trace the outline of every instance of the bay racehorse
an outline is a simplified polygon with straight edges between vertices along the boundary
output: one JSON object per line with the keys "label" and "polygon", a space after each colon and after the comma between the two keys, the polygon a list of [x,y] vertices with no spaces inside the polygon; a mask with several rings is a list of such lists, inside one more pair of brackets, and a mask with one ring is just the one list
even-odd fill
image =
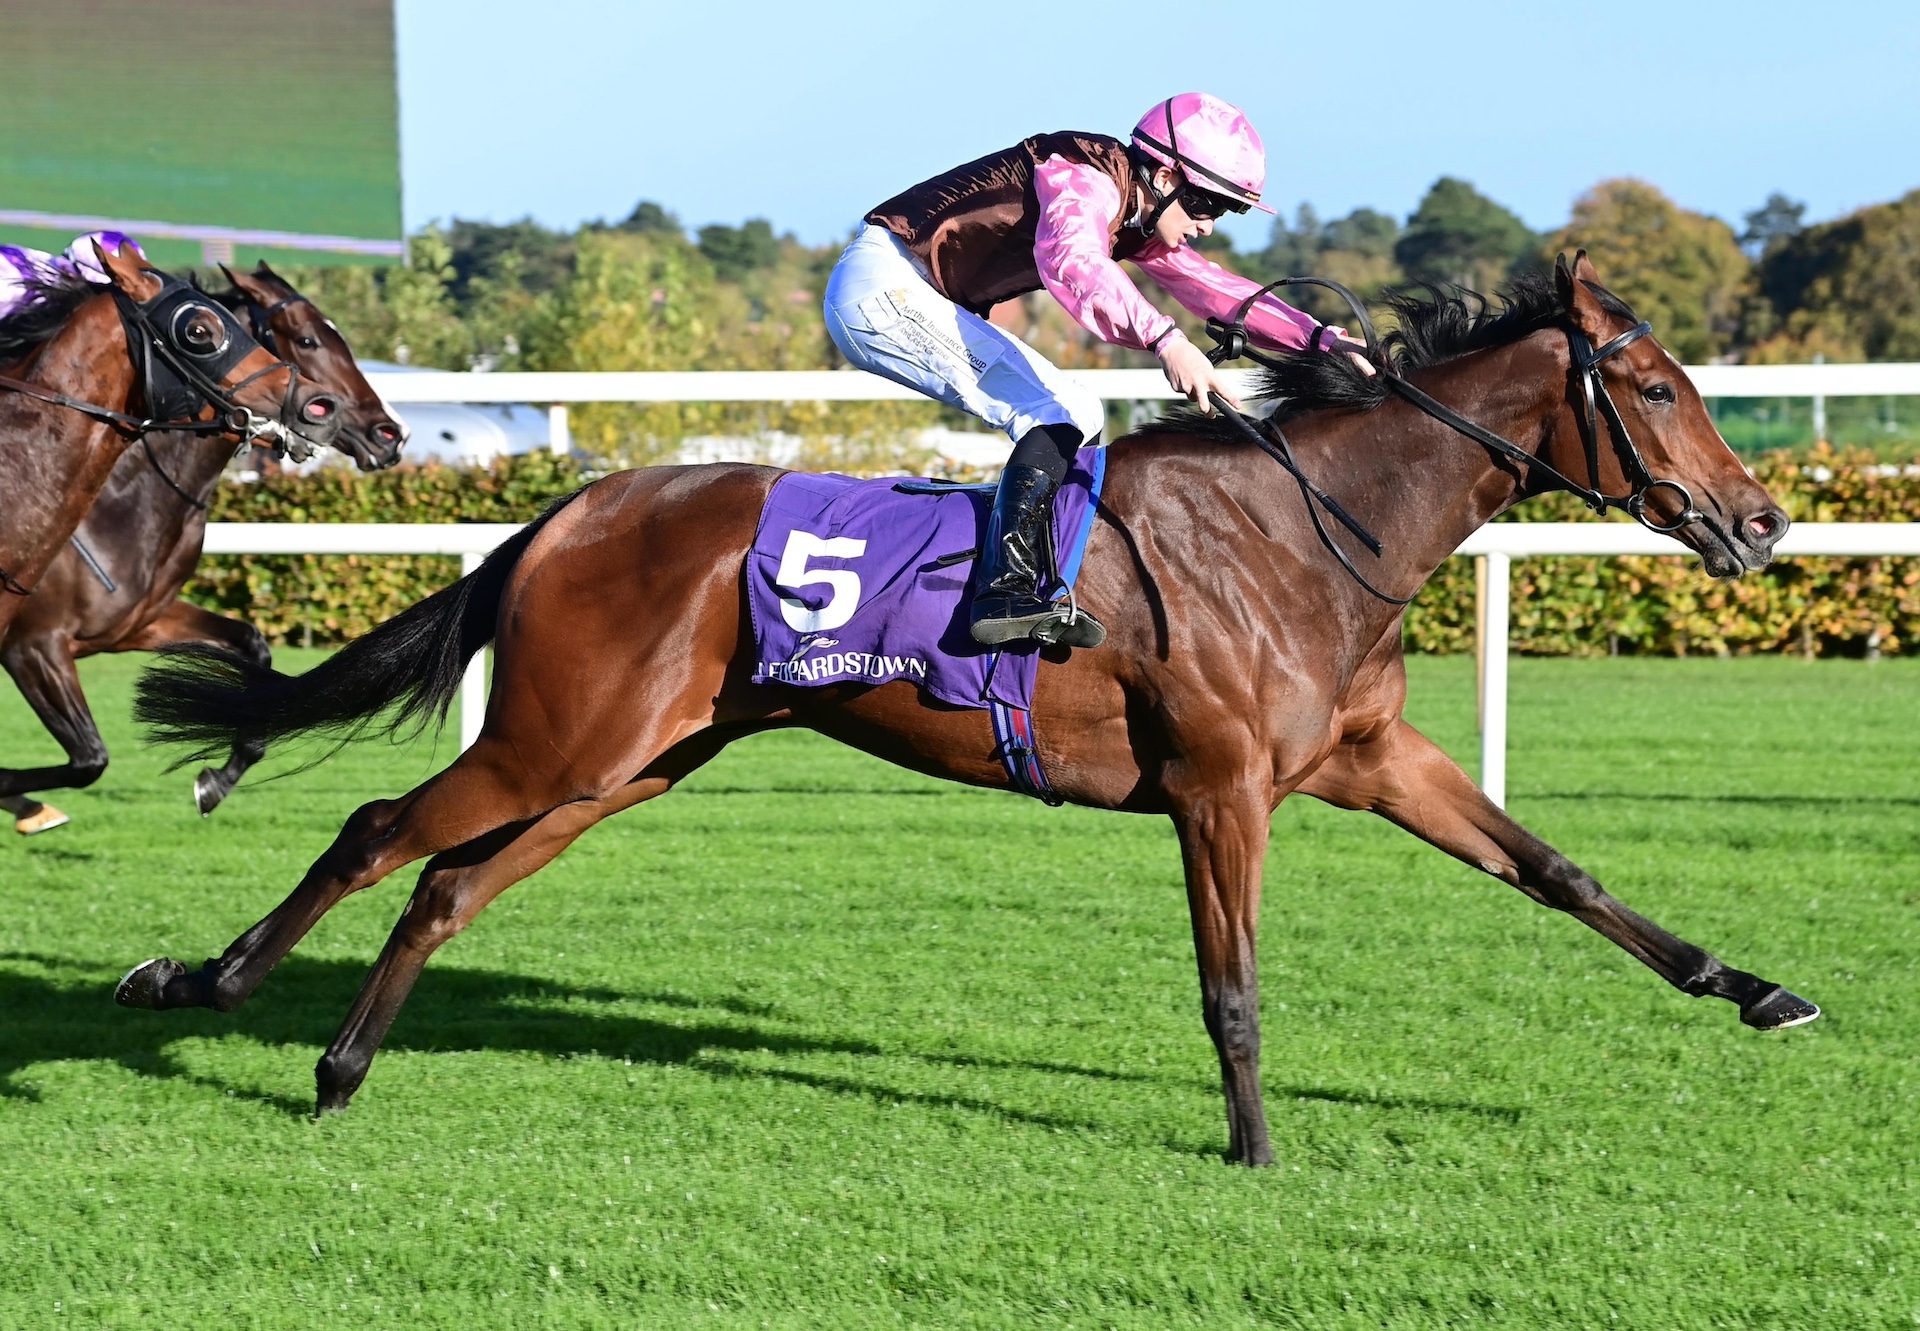
{"label": "bay racehorse", "polygon": [[[332,905],[414,859],[432,858],[316,1075],[321,1111],[347,1105],[428,957],[506,888],[547,863],[596,821],[663,793],[737,737],[775,727],[805,726],[919,771],[985,786],[1007,786],[985,713],[930,705],[910,682],[811,689],[753,682],[753,644],[743,600],[743,560],[776,470],[744,464],[647,469],[608,476],[549,509],[466,578],[407,610],[298,679],[204,655],[160,664],[142,682],[139,712],[164,737],[212,746],[324,728],[352,734],[398,703],[387,729],[446,709],[465,660],[491,638],[497,650],[484,728],[474,746],[412,792],[361,806],[284,902],[198,969],[156,959],[128,973],[116,995],[127,1006],[234,1008]],[[1657,928],[1496,807],[1446,755],[1405,721],[1399,604],[1365,591],[1329,551],[1298,491],[1263,454],[1205,423],[1162,423],[1112,444],[1105,490],[1077,585],[1079,600],[1111,628],[1104,649],[1048,656],[1033,701],[1039,747],[1056,793],[1085,806],[1170,815],[1182,849],[1206,1026],[1217,1048],[1235,1162],[1272,1160],[1260,1089],[1255,936],[1270,815],[1292,792],[1375,813],[1602,933],[1684,993],[1732,1000],[1747,1025],[1770,1029],[1813,1019],[1818,1008]],[[1477,526],[1550,482],[1548,465],[1676,535],[1719,578],[1764,566],[1788,520],[1720,439],[1682,368],[1599,282],[1585,256],[1517,289],[1497,312],[1456,298],[1405,299],[1373,379],[1336,357],[1288,358],[1269,374],[1297,460],[1388,544],[1367,575],[1390,594],[1411,594]],[[1391,369],[1515,452],[1469,439],[1383,382]],[[1608,424],[1586,408],[1593,390]]]}
{"label": "bay racehorse", "polygon": [[[201,557],[211,496],[234,449],[231,439],[158,429],[124,452],[69,543],[62,546],[0,640],[0,663],[67,756],[66,764],[28,769],[0,768],[0,799],[54,788],[88,786],[104,772],[109,756],[83,692],[74,661],[94,653],[143,650],[187,642],[211,643],[264,665],[271,661],[267,642],[251,624],[203,609],[179,595]],[[368,471],[397,462],[407,433],[364,377],[342,335],[309,300],[262,263],[254,274],[227,272],[232,289],[208,294],[240,319],[260,346],[285,360],[338,403],[332,445]],[[239,747],[220,766],[203,769],[194,783],[196,805],[203,815],[211,812],[261,753],[253,747]]]}
{"label": "bay racehorse", "polygon": [[279,447],[325,445],[337,430],[337,402],[258,345],[230,313],[189,284],[150,267],[131,250],[96,246],[108,284],[49,267],[27,282],[28,296],[19,310],[0,321],[0,635],[94,501],[125,449],[152,431],[182,428],[214,435],[235,446],[259,439]]}

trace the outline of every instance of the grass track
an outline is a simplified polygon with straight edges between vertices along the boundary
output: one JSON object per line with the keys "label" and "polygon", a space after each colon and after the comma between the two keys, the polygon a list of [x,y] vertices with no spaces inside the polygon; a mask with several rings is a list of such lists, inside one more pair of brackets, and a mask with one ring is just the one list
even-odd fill
{"label": "grass track", "polygon": [[[185,778],[136,745],[124,717],[134,659],[84,666],[117,761],[97,789],[60,798],[76,825],[0,851],[0,1326],[137,1326],[216,1319],[224,1327],[1098,1326],[1836,1328],[1913,1326],[1920,1317],[1914,976],[1920,956],[1920,662],[1517,661],[1511,803],[1523,819],[1656,921],[1825,1005],[1816,1026],[1766,1037],[1741,1028],[1730,1004],[1684,1000],[1603,940],[1374,820],[1294,800],[1277,815],[1262,938],[1265,1077],[1278,1169],[1225,1169],[1223,1107],[1199,1011],[1176,852],[1164,821],[1061,809],[925,780],[804,735],[743,743],[667,798],[607,824],[495,906],[432,964],[350,1113],[310,1121],[311,1071],[405,898],[395,881],[343,903],[239,1013],[130,1013],[111,1006],[112,981],[142,957],[215,952],[280,897],[361,799],[399,791],[433,769],[425,750],[355,749],[298,778],[245,785],[211,821],[192,818]],[[1470,662],[1415,660],[1413,718],[1455,753],[1473,753]],[[13,698],[0,705],[0,743],[13,762],[57,756]],[[1015,839],[1048,847],[1020,882],[1002,868]]]}

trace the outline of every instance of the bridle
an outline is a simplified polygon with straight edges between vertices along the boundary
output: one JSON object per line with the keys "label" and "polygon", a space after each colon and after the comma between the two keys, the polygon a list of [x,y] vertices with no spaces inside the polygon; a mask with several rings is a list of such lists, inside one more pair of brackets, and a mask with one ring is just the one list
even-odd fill
{"label": "bridle", "polygon": [[[1367,354],[1383,384],[1429,416],[1532,471],[1542,471],[1600,515],[1617,508],[1653,532],[1670,534],[1703,517],[1685,484],[1653,475],[1602,379],[1601,364],[1653,330],[1644,321],[1595,348],[1585,334],[1571,323],[1561,326],[1568,339],[1572,370],[1581,385],[1578,417],[1591,485],[1579,483],[1544,460],[1438,402],[1390,368],[1365,307],[1349,289],[1328,279],[1292,276],[1272,282],[1248,296],[1237,308],[1232,321],[1208,320],[1207,329],[1218,345],[1206,355],[1214,365],[1241,356],[1277,370],[1282,363],[1248,345],[1244,321],[1256,300],[1280,286],[1313,285],[1331,290],[1348,304],[1365,339]],[[1298,481],[1318,536],[1355,580],[1377,599],[1404,606],[1414,598],[1393,596],[1373,586],[1329,535],[1318,512],[1323,508],[1377,556],[1383,551],[1379,541],[1302,472],[1278,423],[1269,418],[1256,424],[1211,393],[1213,406]],[[1612,431],[1614,450],[1631,491],[1623,496],[1606,495],[1600,488],[1600,421]],[[1663,489],[1675,492],[1682,512],[1670,523],[1661,523],[1646,510],[1652,496]],[[1326,325],[1317,325],[1308,346],[1316,346]]]}
{"label": "bridle", "polygon": [[[297,293],[270,306],[263,306],[249,294],[236,288],[235,292],[246,312],[249,331],[258,344],[282,363],[291,366],[281,349],[270,319],[280,311],[298,303],[312,304],[307,298]],[[166,470],[154,451],[150,438],[143,435],[140,440],[148,462],[157,475],[178,497],[195,510],[207,510],[207,502],[180,485]],[[224,306],[225,298],[217,298]]]}
{"label": "bridle", "polygon": [[[257,348],[231,313],[184,280],[151,269],[162,284],[159,293],[138,302],[114,285],[107,288],[117,304],[135,374],[134,392],[143,389],[148,415],[137,416],[55,392],[30,382],[0,375],[0,387],[66,408],[106,424],[131,441],[160,430],[202,434],[232,433],[244,441],[262,437],[274,438],[278,452],[310,456],[313,442],[285,423],[296,415],[293,401],[300,379],[294,367],[281,359],[227,387],[223,378]],[[262,417],[234,398],[250,384],[281,369],[288,371],[288,385],[278,419]],[[195,346],[185,334],[195,314],[208,310],[221,322],[222,334],[209,346]],[[4,570],[0,570],[0,590],[22,596],[32,591]],[[216,411],[213,421],[197,420],[202,408],[210,406]]]}
{"label": "bridle", "polygon": [[[283,420],[292,417],[299,376],[292,364],[280,359],[228,387],[221,380],[257,347],[231,313],[185,281],[151,269],[162,282],[161,290],[145,301],[137,301],[114,285],[108,287],[120,314],[136,376],[134,391],[143,388],[149,415],[137,416],[51,391],[26,381],[0,376],[0,387],[62,406],[109,425],[130,440],[158,430],[206,434],[231,432],[244,438],[272,437],[283,451],[293,449],[296,437],[311,445]],[[290,377],[279,420],[261,416],[236,401],[234,396],[257,380],[284,368]],[[210,348],[188,346],[182,332],[197,312],[210,311],[222,324],[223,334]],[[217,418],[207,422],[196,419],[203,405],[215,408]]]}
{"label": "bridle", "polygon": [[240,298],[246,312],[250,329],[255,340],[272,355],[285,359],[271,324],[272,317],[285,309],[297,304],[312,304],[304,295],[297,293],[265,307],[251,295],[236,286],[235,292]]}

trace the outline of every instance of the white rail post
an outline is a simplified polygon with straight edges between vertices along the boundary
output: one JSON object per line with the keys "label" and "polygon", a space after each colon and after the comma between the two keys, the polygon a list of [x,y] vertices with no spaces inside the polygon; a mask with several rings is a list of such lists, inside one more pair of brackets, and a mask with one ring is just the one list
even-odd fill
{"label": "white rail post", "polygon": [[563,457],[571,455],[570,429],[567,406],[563,403],[554,403],[549,406],[548,412],[549,434],[549,450],[552,454]]}
{"label": "white rail post", "polygon": [[[486,673],[489,651],[484,646],[469,662],[463,677],[460,693],[460,747],[463,752],[477,740],[483,724],[487,695]],[[484,563],[485,553],[469,550],[461,555],[463,576],[471,574]]]}
{"label": "white rail post", "polygon": [[1475,574],[1475,638],[1476,730],[1484,733],[1486,707],[1487,616],[1487,591],[1488,579],[1487,556],[1477,554],[1473,559]]}
{"label": "white rail post", "polygon": [[1492,551],[1485,556],[1487,568],[1484,623],[1485,679],[1482,735],[1481,787],[1496,806],[1505,807],[1510,611],[1510,555]]}

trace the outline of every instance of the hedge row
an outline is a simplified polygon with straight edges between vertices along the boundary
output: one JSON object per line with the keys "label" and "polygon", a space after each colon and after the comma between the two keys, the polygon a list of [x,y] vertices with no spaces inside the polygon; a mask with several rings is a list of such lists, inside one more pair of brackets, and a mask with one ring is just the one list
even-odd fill
{"label": "hedge row", "polygon": [[[1920,642],[1920,558],[1795,559],[1734,583],[1710,582],[1691,559],[1664,557],[1557,557],[1514,561],[1512,626],[1514,650],[1545,655],[1749,653],[1785,650],[1811,655],[1895,653]],[[333,468],[308,477],[282,475],[222,486],[212,509],[215,520],[298,522],[525,520],[588,478],[575,462],[533,453],[475,471],[430,465],[368,476]],[[335,643],[358,634],[458,576],[458,559],[423,557],[230,556],[205,558],[187,593],[205,606],[249,618],[274,642]],[[1822,448],[1811,455],[1762,459],[1755,472],[1796,521],[1920,521],[1920,467],[1887,468],[1865,453]],[[1474,571],[1470,560],[1447,561],[1410,609],[1405,622],[1409,649],[1444,653],[1473,649]],[[1504,521],[1594,520],[1576,500],[1558,495],[1528,502]]]}

